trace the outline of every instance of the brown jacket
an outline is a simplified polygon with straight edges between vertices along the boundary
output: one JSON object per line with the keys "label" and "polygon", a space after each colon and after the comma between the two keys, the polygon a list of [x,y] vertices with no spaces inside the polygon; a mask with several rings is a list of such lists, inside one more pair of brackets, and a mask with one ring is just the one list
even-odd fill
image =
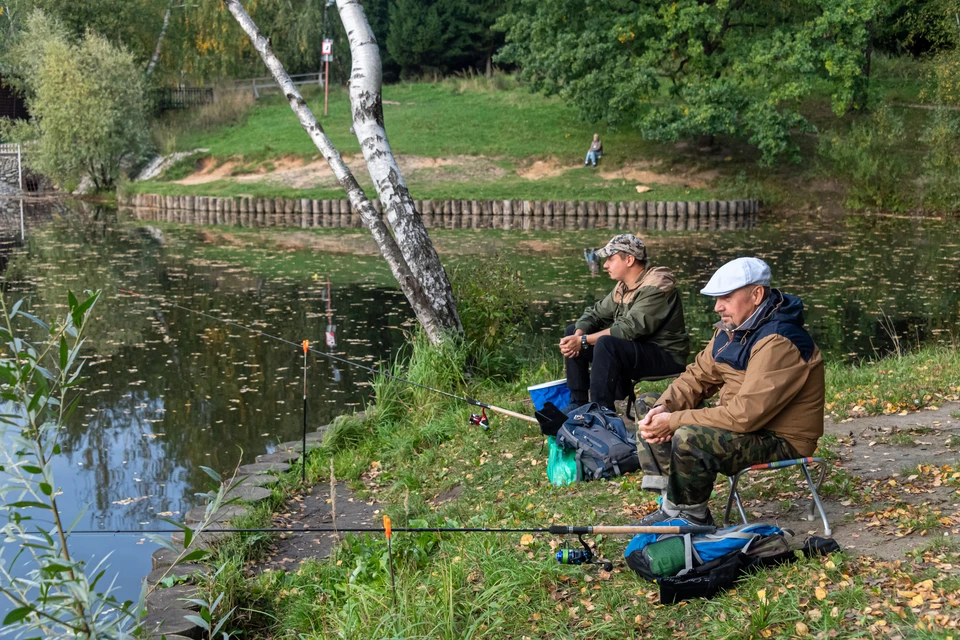
{"label": "brown jacket", "polygon": [[[773,290],[759,312],[743,327],[732,333],[719,326],[710,343],[669,387],[658,402],[671,411],[670,426],[673,431],[685,425],[702,425],[743,433],[767,429],[790,442],[801,456],[811,456],[822,433],[825,389],[823,363],[819,350],[803,327],[803,306],[799,298]],[[719,391],[719,405],[714,408],[696,409],[702,401]]]}

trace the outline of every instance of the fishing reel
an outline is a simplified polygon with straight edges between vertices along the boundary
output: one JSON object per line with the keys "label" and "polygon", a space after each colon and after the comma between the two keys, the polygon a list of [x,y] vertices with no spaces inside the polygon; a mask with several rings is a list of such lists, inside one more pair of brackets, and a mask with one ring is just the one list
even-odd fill
{"label": "fishing reel", "polygon": [[582,534],[578,534],[578,538],[584,549],[561,549],[556,552],[556,558],[558,563],[568,565],[578,565],[593,564],[601,566],[603,570],[608,572],[612,571],[613,567],[611,562],[602,558],[596,558],[593,551],[584,539]]}
{"label": "fishing reel", "polygon": [[487,416],[485,412],[485,408],[482,407],[481,414],[471,413],[469,420],[469,424],[476,426],[481,426],[485,431],[489,429],[489,421]]}

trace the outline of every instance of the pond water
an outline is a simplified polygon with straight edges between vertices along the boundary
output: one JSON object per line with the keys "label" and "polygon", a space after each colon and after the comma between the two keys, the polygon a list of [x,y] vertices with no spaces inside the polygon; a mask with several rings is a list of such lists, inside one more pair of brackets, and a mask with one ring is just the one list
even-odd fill
{"label": "pond water", "polygon": [[[180,518],[196,501],[193,492],[207,488],[201,464],[225,472],[282,442],[297,439],[301,429],[302,356],[291,346],[123,291],[155,296],[292,341],[308,339],[334,354],[374,367],[396,355],[413,323],[406,301],[397,290],[369,235],[360,230],[319,229],[311,231],[147,224],[126,213],[69,204],[55,213],[39,212],[28,227],[26,242],[1,244],[7,299],[27,298],[24,308],[43,318],[63,311],[68,290],[103,289],[89,335],[86,395],[66,431],[55,471],[68,521],[85,504],[90,508],[77,528],[105,530],[165,526],[158,517]],[[827,357],[853,359],[885,353],[896,344],[952,343],[960,330],[960,222],[852,217],[836,220],[803,218],[766,220],[752,230],[721,232],[648,233],[646,237],[653,262],[674,269],[681,284],[689,328],[698,346],[709,338],[714,317],[710,300],[696,293],[717,266],[732,257],[753,254],[770,261],[776,286],[805,298],[811,330]],[[583,247],[603,245],[611,231],[524,232],[434,230],[430,232],[449,270],[468,261],[501,259],[521,273],[535,302],[530,337],[552,345],[564,325],[611,287],[604,275],[592,276],[582,255]],[[370,393],[368,372],[311,355],[308,369],[309,421],[311,430],[341,413],[361,408]],[[155,547],[139,535],[83,535],[70,541],[74,552],[95,561],[108,551],[124,597],[135,597]]]}

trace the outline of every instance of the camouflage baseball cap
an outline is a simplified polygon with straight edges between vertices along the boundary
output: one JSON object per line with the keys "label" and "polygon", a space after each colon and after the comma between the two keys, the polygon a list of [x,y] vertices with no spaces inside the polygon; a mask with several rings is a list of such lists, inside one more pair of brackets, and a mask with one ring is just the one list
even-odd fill
{"label": "camouflage baseball cap", "polygon": [[638,237],[632,234],[619,234],[611,239],[606,245],[596,251],[596,255],[600,258],[607,258],[616,253],[621,252],[634,256],[637,260],[644,261],[647,259],[646,249],[642,240]]}

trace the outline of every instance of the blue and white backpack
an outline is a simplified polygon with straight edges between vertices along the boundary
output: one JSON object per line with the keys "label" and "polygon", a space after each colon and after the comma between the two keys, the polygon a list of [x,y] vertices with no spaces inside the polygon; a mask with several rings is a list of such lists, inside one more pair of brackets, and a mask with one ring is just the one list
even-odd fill
{"label": "blue and white backpack", "polygon": [[[718,529],[714,534],[638,534],[630,542],[624,552],[627,564],[632,569],[647,579],[657,582],[664,578],[683,575],[701,566],[735,552],[749,555],[756,545],[769,545],[772,539],[777,539],[786,548],[785,539],[792,536],[791,532],[769,524],[748,524]],[[678,518],[661,522],[657,526],[686,526],[691,523]]]}

